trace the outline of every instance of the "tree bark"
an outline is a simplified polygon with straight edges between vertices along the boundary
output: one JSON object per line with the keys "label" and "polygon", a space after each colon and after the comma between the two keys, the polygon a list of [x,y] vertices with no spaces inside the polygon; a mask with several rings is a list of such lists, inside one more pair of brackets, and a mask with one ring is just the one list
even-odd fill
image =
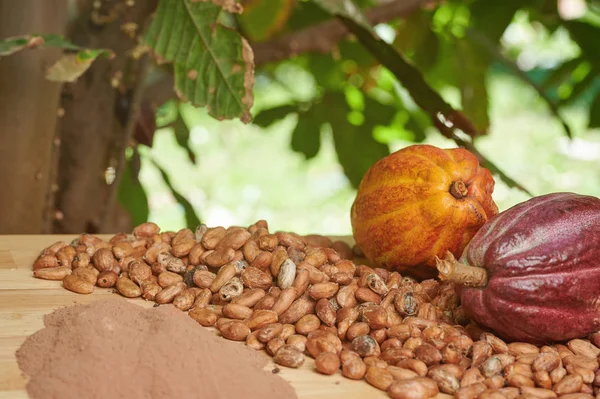
{"label": "tree bark", "polygon": [[[111,232],[118,221],[113,217],[115,198],[123,156],[132,128],[132,118],[136,111],[138,92],[144,77],[146,57],[135,59],[130,52],[137,44],[139,34],[144,28],[151,13],[155,8],[157,0],[136,0],[131,7],[124,2],[107,2],[102,5],[107,9],[86,9],[74,26],[70,38],[76,44],[92,48],[109,48],[116,54],[115,58],[110,60],[103,58],[97,59],[88,70],[75,82],[64,86],[61,104],[66,113],[60,122],[61,151],[58,179],[59,190],[56,199],[57,207],[64,216],[55,222],[54,231],[58,233]],[[127,34],[123,27],[137,25],[137,32],[133,37]],[[112,182],[105,177],[110,167],[118,175]]]}
{"label": "tree bark", "polygon": [[[0,234],[36,234],[49,232],[52,210],[50,202],[52,157],[61,84],[45,80],[46,69],[59,58],[61,51],[56,49],[34,49],[26,50],[1,58],[0,63],[0,185],[2,189],[0,196]],[[64,34],[67,21],[67,0],[0,0],[0,39],[34,33]]]}

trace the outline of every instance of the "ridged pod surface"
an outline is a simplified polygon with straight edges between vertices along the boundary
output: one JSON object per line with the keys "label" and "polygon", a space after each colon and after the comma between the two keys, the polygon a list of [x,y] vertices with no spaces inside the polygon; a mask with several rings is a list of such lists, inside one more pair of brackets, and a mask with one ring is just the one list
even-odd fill
{"label": "ridged pod surface", "polygon": [[436,275],[435,256],[443,256],[448,250],[458,258],[472,237],[489,218],[499,212],[492,198],[495,183],[490,172],[479,165],[477,158],[470,152],[462,148],[444,149],[429,145],[412,145],[393,153],[377,162],[367,172],[360,183],[351,211],[351,220],[354,239],[367,258],[377,266],[424,278]]}
{"label": "ridged pod surface", "polygon": [[[504,339],[540,344],[573,339],[600,330],[600,198],[572,193],[553,193],[536,197],[512,207],[488,221],[479,231],[468,245],[458,262],[449,257],[437,264],[442,278],[462,282],[459,286],[462,306],[466,314],[474,321],[493,330]],[[468,277],[481,276],[479,283]]]}

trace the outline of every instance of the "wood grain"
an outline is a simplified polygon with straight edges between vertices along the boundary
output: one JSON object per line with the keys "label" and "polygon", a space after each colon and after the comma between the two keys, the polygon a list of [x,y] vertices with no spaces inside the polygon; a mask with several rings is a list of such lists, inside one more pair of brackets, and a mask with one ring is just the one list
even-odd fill
{"label": "wood grain", "polygon": [[[24,390],[26,381],[19,371],[14,354],[25,338],[43,327],[43,316],[58,308],[78,303],[84,304],[106,297],[115,295],[111,289],[103,289],[96,287],[96,291],[89,295],[81,295],[70,292],[61,287],[61,282],[40,280],[33,277],[31,271],[32,262],[42,249],[59,240],[71,241],[75,236],[53,235],[44,236],[38,235],[4,236],[0,235],[0,399],[24,399],[29,398]],[[314,361],[308,357],[305,363],[300,369],[289,369],[282,366],[279,374],[295,388],[300,399],[314,399],[327,397],[333,399],[368,399],[389,398],[387,394],[374,388],[364,381],[353,381],[345,378],[338,374],[331,376],[321,375],[314,371]],[[149,308],[153,303],[138,299],[127,299],[131,302]],[[452,396],[439,394],[436,398],[449,398]],[[273,369],[274,365],[271,361],[265,368]]]}

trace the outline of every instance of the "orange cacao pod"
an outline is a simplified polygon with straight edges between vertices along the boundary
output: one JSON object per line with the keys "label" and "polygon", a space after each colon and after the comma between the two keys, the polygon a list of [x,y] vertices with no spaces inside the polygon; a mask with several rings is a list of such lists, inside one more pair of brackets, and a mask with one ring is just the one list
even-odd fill
{"label": "orange cacao pod", "polygon": [[473,236],[488,219],[498,213],[498,208],[492,198],[495,182],[490,172],[481,166],[473,154],[463,148],[443,149],[428,145],[413,145],[402,149],[380,160],[369,169],[360,183],[351,211],[351,221],[354,239],[368,260],[378,267],[400,271],[418,278],[428,278],[436,276],[435,257],[443,257],[447,250],[459,257]]}

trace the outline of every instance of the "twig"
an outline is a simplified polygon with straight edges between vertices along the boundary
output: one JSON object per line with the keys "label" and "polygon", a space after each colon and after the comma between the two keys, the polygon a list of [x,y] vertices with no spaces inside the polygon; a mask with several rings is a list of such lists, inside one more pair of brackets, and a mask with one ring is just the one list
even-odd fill
{"label": "twig", "polygon": [[452,139],[458,145],[463,147],[468,150],[476,156],[482,166],[490,170],[493,174],[497,174],[505,183],[511,187],[514,187],[524,192],[533,198],[534,195],[522,185],[507,175],[498,167],[494,163],[489,160],[482,154],[479,151],[474,145],[474,144],[461,138],[452,130],[448,137]]}

